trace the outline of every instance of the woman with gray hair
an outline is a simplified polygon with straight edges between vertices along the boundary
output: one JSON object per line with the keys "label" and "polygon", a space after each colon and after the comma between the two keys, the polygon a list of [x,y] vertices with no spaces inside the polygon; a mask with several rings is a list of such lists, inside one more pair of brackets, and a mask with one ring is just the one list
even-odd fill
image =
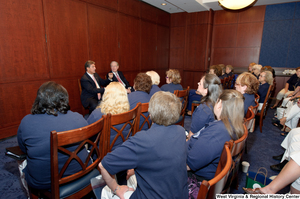
{"label": "woman with gray hair", "polygon": [[[107,185],[102,191],[102,194],[109,198],[116,195],[122,198],[126,195],[131,195],[130,198],[180,198],[184,199],[188,198],[186,162],[186,158],[187,152],[185,140],[185,131],[180,125],[173,125],[179,118],[181,107],[181,102],[174,94],[167,92],[159,91],[153,95],[149,103],[149,109],[150,117],[153,123],[150,129],[138,132],[135,136],[131,137],[118,148],[105,156],[99,165],[102,176]],[[127,169],[134,169],[135,174],[138,185],[135,190],[125,185],[118,185],[115,179],[110,176]]]}

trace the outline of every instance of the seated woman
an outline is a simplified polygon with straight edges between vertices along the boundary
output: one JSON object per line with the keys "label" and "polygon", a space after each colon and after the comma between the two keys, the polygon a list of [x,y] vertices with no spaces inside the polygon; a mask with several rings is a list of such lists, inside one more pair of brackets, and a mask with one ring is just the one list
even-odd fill
{"label": "seated woman", "polygon": [[[296,102],[290,101],[288,104],[286,109],[281,108],[277,108],[277,118],[273,118],[272,120],[274,125],[280,127],[281,129],[284,125],[290,129],[288,129],[286,130],[292,129],[297,127],[300,116],[300,99]],[[282,132],[281,135],[286,135],[286,132]],[[279,114],[279,111],[283,112],[281,113],[283,114]]]}
{"label": "seated woman", "polygon": [[128,98],[130,106],[130,110],[136,107],[137,103],[141,102],[142,103],[148,103],[150,100],[150,96],[149,94],[151,89],[152,83],[152,81],[150,77],[145,73],[139,73],[134,80],[134,84],[133,87],[135,91],[135,92],[130,93],[128,96]]}
{"label": "seated woman", "polygon": [[246,72],[245,72],[241,74],[240,74],[237,79],[235,83],[235,87],[237,91],[238,91],[243,95],[245,99],[244,104],[244,116],[247,113],[249,106],[254,106],[256,105],[255,100],[255,94],[257,91],[259,86],[259,82],[255,76],[250,73]]}
{"label": "seated woman", "polygon": [[269,87],[269,86],[273,84],[273,77],[271,72],[269,71],[264,71],[263,73],[262,71],[259,77],[259,80],[260,84],[257,93],[260,97],[259,102],[258,111],[260,111],[262,107],[266,97]]}
{"label": "seated woman", "polygon": [[[136,107],[136,106],[139,102],[143,103],[147,103],[149,102],[151,97],[149,94],[151,89],[152,83],[152,81],[150,77],[145,73],[139,73],[134,80],[134,84],[133,87],[135,91],[135,92],[130,93],[128,96],[128,98],[130,106],[130,110]],[[144,117],[140,117],[140,128],[143,123],[144,123],[145,119]],[[144,130],[148,129],[148,125],[144,125],[142,129]],[[145,116],[148,117],[148,113],[144,113]]]}
{"label": "seated woman", "polygon": [[180,72],[176,69],[169,69],[166,73],[166,83],[168,84],[164,84],[161,88],[162,91],[168,91],[172,93],[174,93],[175,90],[183,90],[181,83],[180,85],[181,79]]}
{"label": "seated woman", "polygon": [[223,74],[222,73],[221,68],[217,65],[214,65],[210,66],[209,70],[209,74],[213,74],[219,77]]}
{"label": "seated woman", "polygon": [[252,66],[252,71],[254,76],[258,79],[259,79],[259,77],[262,67],[262,65],[256,64]]}
{"label": "seated woman", "polygon": [[221,65],[221,69],[222,75],[218,78],[223,79],[226,77],[227,77],[226,71],[226,67],[223,65],[222,67]]}
{"label": "seated woman", "polygon": [[252,67],[257,64],[253,62],[249,64],[248,68],[248,72],[253,73]]}
{"label": "seated woman", "polygon": [[300,86],[297,86],[297,88],[285,98],[284,98],[282,103],[281,106],[282,107],[287,107],[287,106],[290,101],[294,101],[295,99],[300,97]]}
{"label": "seated woman", "polygon": [[233,75],[233,71],[234,69],[232,65],[226,65],[225,70],[226,76],[229,77]]}
{"label": "seated woman", "polygon": [[150,95],[150,99],[151,98],[153,94],[159,91],[161,91],[161,90],[158,86],[160,82],[160,76],[154,71],[149,71],[145,73],[149,76],[150,76],[150,77],[152,81],[152,85],[149,95]]}
{"label": "seated woman", "polygon": [[276,101],[272,108],[270,109],[273,109],[277,107],[279,103],[282,99],[287,97],[289,94],[293,93],[293,92],[297,86],[300,86],[300,67],[297,67],[296,70],[296,74],[292,75],[290,79],[287,82],[284,88],[278,93],[276,97]]}
{"label": "seated woman", "polygon": [[187,159],[187,164],[188,174],[189,178],[195,178],[199,181],[206,180],[210,180],[214,177],[222,151],[224,145],[226,141],[239,139],[244,134],[243,121],[244,116],[243,111],[244,98],[242,94],[234,90],[228,89],[223,91],[219,98],[214,107],[214,113],[216,116],[217,120],[209,123],[197,133],[193,135],[189,141],[187,141],[188,150]]}
{"label": "seated woman", "polygon": [[200,104],[195,110],[193,113],[192,117],[191,128],[188,137],[189,138],[194,134],[201,130],[207,123],[212,122],[215,120],[214,114],[213,112],[213,108],[222,91],[221,83],[219,78],[215,75],[209,74],[205,74],[207,75],[203,76],[198,84],[198,88],[197,91],[203,96],[201,99]]}
{"label": "seated woman", "polygon": [[288,162],[284,167],[276,178],[268,185],[262,188],[250,189],[252,188],[242,188],[244,189],[246,193],[253,194],[274,194],[290,184],[291,184],[290,189],[290,193],[293,194],[300,194],[300,147],[299,149],[300,143],[300,128],[294,128],[284,140],[281,145],[282,147],[286,149],[286,150],[282,159],[282,161],[289,160]]}
{"label": "seated woman", "polygon": [[[125,195],[131,198],[173,198],[188,199],[186,161],[186,156],[185,129],[178,125],[171,125],[179,119],[181,108],[181,102],[174,94],[167,92],[159,91],[152,96],[149,105],[149,112],[153,124],[149,130],[141,131],[129,139],[114,151],[105,156],[99,165],[102,176],[107,185],[102,191],[102,195],[108,196],[107,199],[116,195],[123,199]],[[125,169],[134,169],[135,174],[138,186],[135,190],[126,186],[118,185],[115,179],[111,176]]]}
{"label": "seated woman", "polygon": [[[70,130],[87,126],[88,124],[81,114],[70,111],[69,102],[69,98],[67,90],[63,86],[51,81],[41,85],[37,92],[37,96],[32,106],[31,113],[23,118],[17,132],[18,143],[22,151],[27,154],[27,166],[23,170],[28,185],[33,188],[40,189],[50,189],[51,187],[50,149],[50,132],[54,130],[58,132]],[[81,170],[81,167],[76,160],[73,160],[64,174],[66,176],[73,174]],[[58,157],[58,167],[59,171],[68,158],[59,152]],[[79,157],[84,161],[88,154],[84,147],[79,153]],[[78,146],[70,146],[69,150],[76,149]]]}
{"label": "seated woman", "polygon": [[[102,116],[111,113],[112,115],[117,114],[123,113],[130,110],[128,109],[130,108],[127,93],[125,87],[118,82],[111,82],[106,88],[102,98],[102,100],[99,105],[90,115],[87,120],[88,124],[91,124],[102,118]],[[112,149],[113,150],[118,146],[122,144],[123,142],[122,138],[119,136]],[[113,140],[117,134],[116,130],[111,129],[110,138],[110,142],[111,144]],[[129,132],[130,128],[130,125],[127,125],[123,132],[122,132],[125,138]],[[115,126],[117,129],[121,129],[123,125],[124,124],[122,124]]]}

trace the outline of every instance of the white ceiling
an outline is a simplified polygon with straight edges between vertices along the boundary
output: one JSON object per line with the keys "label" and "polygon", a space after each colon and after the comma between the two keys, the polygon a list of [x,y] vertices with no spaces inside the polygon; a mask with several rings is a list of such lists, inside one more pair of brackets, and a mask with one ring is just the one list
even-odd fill
{"label": "white ceiling", "polygon": [[[196,12],[207,11],[210,9],[215,10],[222,10],[222,7],[219,6],[218,0],[140,0],[169,13],[189,12],[188,13]],[[257,0],[257,2],[253,6],[266,5],[283,3],[296,2],[300,0]],[[166,3],[168,5],[161,5],[162,3]]]}

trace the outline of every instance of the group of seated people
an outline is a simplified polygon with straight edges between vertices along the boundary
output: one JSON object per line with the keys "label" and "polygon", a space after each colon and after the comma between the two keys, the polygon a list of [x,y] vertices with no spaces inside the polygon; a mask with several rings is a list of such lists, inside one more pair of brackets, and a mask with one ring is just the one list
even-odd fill
{"label": "group of seated people", "polygon": [[[194,198],[188,190],[190,186],[188,182],[196,181],[199,188],[201,180],[211,180],[214,176],[225,141],[236,140],[244,135],[243,120],[249,106],[255,105],[255,95],[259,90],[259,81],[262,85],[271,83],[267,76],[269,71],[261,72],[259,80],[252,74],[248,72],[243,73],[238,76],[235,83],[235,89],[222,89],[221,80],[216,74],[206,73],[199,81],[197,91],[202,97],[199,105],[193,113],[190,133],[186,134],[184,128],[178,125],[174,125],[179,118],[182,107],[180,99],[173,94],[175,90],[182,90],[180,72],[172,68],[166,72],[166,84],[159,88],[160,79],[155,70],[137,74],[132,88],[119,69],[118,63],[114,61],[111,64],[111,71],[107,75],[107,79],[103,80],[97,75],[94,61],[88,61],[85,65],[86,72],[81,79],[82,92],[81,96],[82,104],[91,111],[86,121],[81,114],[70,111],[68,93],[63,86],[54,82],[46,82],[39,89],[30,114],[24,117],[19,127],[17,136],[20,149],[27,154],[26,165],[24,171],[26,180],[29,186],[38,189],[49,189],[51,184],[50,159],[50,134],[51,130],[65,131],[82,127],[100,120],[102,116],[111,113],[112,115],[126,112],[134,108],[139,102],[144,103],[150,102],[148,112],[153,123],[150,128],[145,128],[124,142],[120,139],[116,141],[111,152],[106,155],[99,165],[103,178],[107,185],[108,193],[103,190],[103,194],[117,195],[122,199],[125,192],[132,192],[131,198]],[[119,185],[112,175],[128,170],[128,177],[135,176],[138,185],[135,190],[125,185]],[[64,175],[69,175],[80,170],[74,159]],[[59,169],[65,160],[63,154],[59,154]],[[88,153],[87,149],[82,149],[80,156],[84,157]],[[232,66],[228,65],[225,72],[232,73]],[[114,139],[115,131],[111,130],[110,141]],[[265,89],[261,89],[261,95],[264,94]]]}

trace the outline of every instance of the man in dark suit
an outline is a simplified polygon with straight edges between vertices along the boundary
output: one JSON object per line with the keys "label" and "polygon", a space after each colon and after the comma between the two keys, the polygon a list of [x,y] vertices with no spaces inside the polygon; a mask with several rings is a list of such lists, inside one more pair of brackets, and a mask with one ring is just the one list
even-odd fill
{"label": "man in dark suit", "polygon": [[130,93],[135,90],[131,87],[129,83],[126,79],[121,71],[118,71],[119,67],[119,66],[118,62],[114,61],[112,61],[110,65],[111,66],[111,70],[107,75],[107,79],[110,73],[114,74],[113,75],[113,76],[112,80],[116,82],[120,82],[127,90],[127,93]]}
{"label": "man in dark suit", "polygon": [[107,86],[112,80],[113,76],[112,72],[108,74],[108,79],[104,80],[100,78],[100,76],[94,71],[96,71],[95,62],[94,62],[90,60],[85,63],[85,65],[86,73],[82,76],[81,81],[80,79],[82,89],[81,98],[82,105],[86,108],[89,108],[90,113],[96,108],[98,104],[101,99],[101,97],[105,90],[103,86]]}

